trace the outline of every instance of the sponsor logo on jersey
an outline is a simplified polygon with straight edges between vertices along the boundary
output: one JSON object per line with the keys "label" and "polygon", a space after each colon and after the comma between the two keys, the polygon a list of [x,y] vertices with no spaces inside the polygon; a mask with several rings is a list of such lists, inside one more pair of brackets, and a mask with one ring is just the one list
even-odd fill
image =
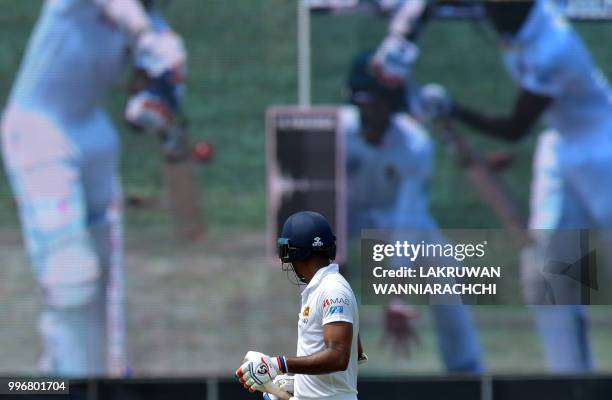
{"label": "sponsor logo on jersey", "polygon": [[309,315],[310,308],[311,307],[308,306],[304,307],[302,314],[304,317],[308,317]]}
{"label": "sponsor logo on jersey", "polygon": [[333,306],[329,308],[329,312],[328,313],[329,315],[338,314],[343,314],[344,310],[343,311],[344,307],[342,306]]}
{"label": "sponsor logo on jersey", "polygon": [[332,305],[349,305],[350,303],[348,299],[344,298],[332,298],[334,299],[328,298],[330,299],[324,299],[322,305],[324,309]]}

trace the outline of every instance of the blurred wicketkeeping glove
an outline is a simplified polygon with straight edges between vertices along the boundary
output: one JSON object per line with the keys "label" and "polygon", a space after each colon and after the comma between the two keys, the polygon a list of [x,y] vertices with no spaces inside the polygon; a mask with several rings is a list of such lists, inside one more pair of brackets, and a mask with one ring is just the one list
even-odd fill
{"label": "blurred wicketkeeping glove", "polygon": [[[282,374],[284,375],[279,375],[274,378],[273,384],[277,386],[282,390],[292,395],[293,395],[294,391],[294,376],[292,375]],[[268,393],[263,393],[263,400],[279,400],[278,396]]]}
{"label": "blurred wicketkeeping glove", "polygon": [[453,101],[444,87],[438,84],[430,83],[421,88],[416,97],[415,101],[411,105],[416,116],[422,123],[430,122],[434,120],[443,119],[449,117],[453,109]]}
{"label": "blurred wicketkeeping glove", "polygon": [[236,370],[235,374],[244,387],[253,392],[257,390],[263,391],[263,385],[273,380],[278,375],[287,371],[284,357],[271,357],[261,353],[249,351],[245,357],[245,362]]}
{"label": "blurred wicketkeeping glove", "polygon": [[398,35],[390,35],[381,43],[374,55],[372,61],[372,66],[377,77],[382,82],[388,86],[393,87],[398,87],[403,86],[410,76],[412,68],[418,57],[419,53],[418,47],[413,43]]}

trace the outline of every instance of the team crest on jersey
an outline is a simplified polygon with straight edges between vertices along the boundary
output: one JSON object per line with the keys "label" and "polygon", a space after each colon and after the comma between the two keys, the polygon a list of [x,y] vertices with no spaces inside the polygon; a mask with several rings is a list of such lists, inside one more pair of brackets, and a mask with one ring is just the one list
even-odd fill
{"label": "team crest on jersey", "polygon": [[299,323],[302,324],[307,324],[309,320],[310,308],[309,306],[305,306],[299,316]]}

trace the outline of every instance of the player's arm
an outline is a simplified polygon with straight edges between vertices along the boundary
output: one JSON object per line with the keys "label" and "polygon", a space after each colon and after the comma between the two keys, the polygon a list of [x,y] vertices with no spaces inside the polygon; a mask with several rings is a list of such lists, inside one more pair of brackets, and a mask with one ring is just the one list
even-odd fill
{"label": "player's arm", "polygon": [[516,141],[528,134],[530,130],[537,121],[541,115],[549,106],[553,100],[551,97],[541,95],[522,89],[517,98],[513,109],[510,115],[496,115],[475,111],[462,105],[455,103],[452,108],[451,115],[454,118],[486,135],[509,141]]}
{"label": "player's arm", "polygon": [[402,3],[397,11],[393,13],[387,35],[382,41],[375,52],[372,59],[372,68],[375,75],[386,85],[390,87],[402,87],[409,79],[412,68],[418,57],[419,50],[415,43],[418,36],[428,18],[428,3],[424,0],[409,0]]}
{"label": "player's arm", "polygon": [[146,69],[150,76],[156,78],[169,71],[182,68],[186,61],[186,54],[182,40],[179,36],[168,27],[164,29],[156,29],[156,23],[153,19],[151,14],[143,5],[140,0],[89,0],[95,3],[103,15],[118,26],[128,36],[132,52],[140,60],[146,59]]}
{"label": "player's arm", "polygon": [[403,37],[408,40],[415,41],[423,25],[428,18],[427,14],[429,10],[427,1],[423,0],[409,0],[403,2],[392,17],[389,26],[389,35]]}
{"label": "player's arm", "polygon": [[544,111],[550,106],[554,99],[563,95],[564,89],[573,73],[571,68],[567,68],[567,54],[563,46],[548,51],[552,54],[532,60],[535,66],[523,72],[520,77],[520,84],[521,90],[515,101],[513,110],[510,115],[502,116],[489,115],[471,110],[466,107],[456,104],[451,109],[451,116],[487,135],[510,141],[517,141],[528,133]]}
{"label": "player's arm", "polygon": [[151,20],[140,0],[92,0],[99,8],[107,18],[116,24],[134,40],[146,32],[152,29]]}
{"label": "player's arm", "polygon": [[179,111],[186,73],[187,53],[181,37],[173,31],[160,14],[156,11],[152,1],[136,0],[81,0],[93,2],[103,16],[114,24],[126,35],[134,60],[135,70],[129,85],[129,97],[124,114],[128,123],[134,127],[145,131],[160,132],[166,131]]}
{"label": "player's arm", "polygon": [[351,350],[353,331],[353,327],[352,323],[341,321],[329,323],[323,326],[323,336],[325,348],[319,352],[303,357],[286,357],[287,369],[289,373],[314,375],[325,374],[346,370],[349,364]]}

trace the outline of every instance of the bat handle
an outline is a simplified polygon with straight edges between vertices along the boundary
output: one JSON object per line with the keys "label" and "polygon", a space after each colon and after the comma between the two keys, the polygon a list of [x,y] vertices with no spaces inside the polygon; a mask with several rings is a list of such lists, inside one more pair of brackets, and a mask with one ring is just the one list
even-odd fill
{"label": "bat handle", "polygon": [[277,397],[282,400],[290,400],[293,398],[292,397],[289,393],[284,391],[274,384],[274,383],[269,382],[265,384],[264,383],[263,387],[265,391]]}

